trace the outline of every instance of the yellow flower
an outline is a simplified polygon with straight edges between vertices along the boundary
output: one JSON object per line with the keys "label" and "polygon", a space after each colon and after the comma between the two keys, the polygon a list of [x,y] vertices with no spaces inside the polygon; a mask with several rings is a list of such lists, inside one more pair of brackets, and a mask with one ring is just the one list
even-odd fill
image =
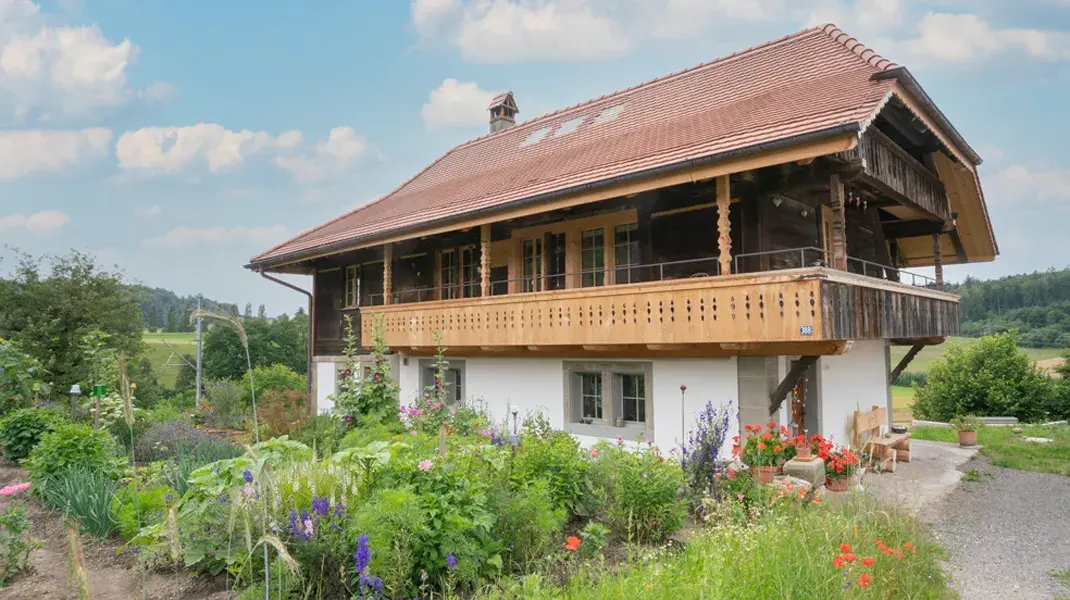
{"label": "yellow flower", "polygon": [[136,390],[137,386],[136,383],[131,382],[130,387],[132,390]]}

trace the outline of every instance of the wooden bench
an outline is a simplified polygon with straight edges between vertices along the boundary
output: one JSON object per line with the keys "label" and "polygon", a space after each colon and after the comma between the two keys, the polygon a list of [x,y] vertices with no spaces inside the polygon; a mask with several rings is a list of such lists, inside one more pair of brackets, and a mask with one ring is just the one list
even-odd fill
{"label": "wooden bench", "polygon": [[871,412],[854,411],[852,446],[863,452],[868,452],[872,456],[873,467],[881,470],[894,471],[895,462],[910,462],[910,433],[896,433],[886,432],[887,422],[887,409],[873,405]]}

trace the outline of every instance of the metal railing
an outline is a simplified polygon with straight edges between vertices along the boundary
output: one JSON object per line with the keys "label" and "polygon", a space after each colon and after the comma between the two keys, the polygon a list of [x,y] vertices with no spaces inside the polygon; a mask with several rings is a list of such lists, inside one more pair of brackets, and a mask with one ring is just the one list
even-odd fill
{"label": "metal railing", "polygon": [[[733,269],[734,273],[755,273],[809,267],[831,267],[831,253],[824,249],[813,247],[798,248],[739,254],[734,257]],[[936,280],[927,276],[854,257],[847,257],[847,271],[869,277],[921,287],[936,289]]]}

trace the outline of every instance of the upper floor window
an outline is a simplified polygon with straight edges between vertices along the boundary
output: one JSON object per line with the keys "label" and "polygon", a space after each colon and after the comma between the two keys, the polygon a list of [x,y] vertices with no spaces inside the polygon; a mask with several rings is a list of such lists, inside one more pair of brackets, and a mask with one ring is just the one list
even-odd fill
{"label": "upper floor window", "polygon": [[630,283],[639,281],[639,268],[633,268],[640,264],[640,250],[637,223],[632,223],[614,226],[614,247],[615,283]]}
{"label": "upper floor window", "polygon": [[440,283],[442,291],[441,295],[442,299],[454,299],[460,297],[460,290],[458,286],[458,267],[457,254],[456,250],[451,249],[441,251],[440,256],[440,266],[441,270],[440,279]]}
{"label": "upper floor window", "polygon": [[581,287],[593,287],[605,285],[605,255],[604,228],[585,230],[581,232],[581,266],[582,270],[581,281]]}
{"label": "upper floor window", "polygon": [[461,263],[461,278],[463,289],[463,295],[467,298],[478,297],[480,293],[479,257],[474,246],[469,246],[461,249],[462,262]]}
{"label": "upper floor window", "polygon": [[345,275],[345,294],[344,305],[347,307],[352,307],[357,305],[359,296],[359,271],[356,265],[346,266]]}
{"label": "upper floor window", "polygon": [[440,251],[440,282],[442,299],[454,299],[464,297],[478,297],[480,292],[479,271],[479,258],[475,246],[466,246],[458,249],[449,249]]}
{"label": "upper floor window", "polygon": [[543,267],[542,261],[543,257],[543,239],[539,237],[523,240],[522,262],[523,274],[523,292],[528,292],[541,291],[542,287]]}

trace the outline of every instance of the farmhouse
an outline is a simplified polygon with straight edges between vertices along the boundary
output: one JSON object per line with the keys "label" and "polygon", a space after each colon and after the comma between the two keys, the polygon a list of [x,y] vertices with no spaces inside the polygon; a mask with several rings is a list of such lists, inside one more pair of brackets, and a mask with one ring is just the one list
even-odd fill
{"label": "farmhouse", "polygon": [[[890,404],[890,345],[926,346],[959,332],[959,297],[943,291],[942,265],[993,260],[998,253],[976,169],[982,161],[906,69],[887,60],[831,24],[810,30],[517,124],[521,103],[511,92],[499,95],[489,107],[490,134],[455,147],[388,195],[254,257],[247,267],[258,272],[307,274],[313,277],[314,397],[320,411],[326,410],[343,368],[344,318],[351,318],[362,346],[369,347],[377,321],[392,352],[403,403],[430,385],[437,335],[447,349],[449,390],[455,401],[483,398],[496,418],[541,409],[556,426],[585,438],[645,438],[672,447],[707,402],[736,405],[743,423],[777,421],[847,442],[853,410]],[[935,280],[900,270],[909,267],[935,267]]]}

